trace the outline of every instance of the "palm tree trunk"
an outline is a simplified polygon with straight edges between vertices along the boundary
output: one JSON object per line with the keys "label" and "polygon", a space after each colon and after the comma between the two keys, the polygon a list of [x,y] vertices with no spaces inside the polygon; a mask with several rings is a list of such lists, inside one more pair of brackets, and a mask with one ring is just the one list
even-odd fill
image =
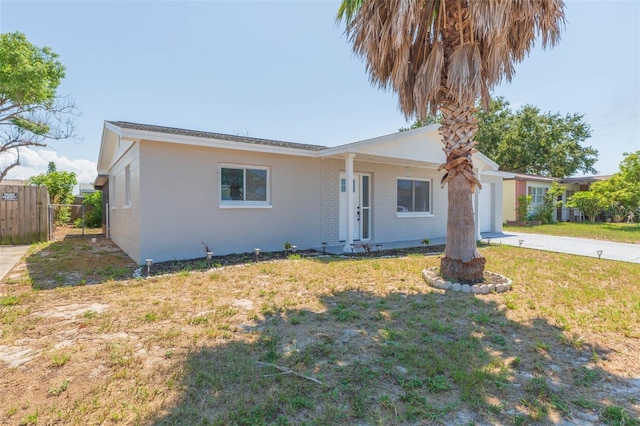
{"label": "palm tree trunk", "polygon": [[472,196],[475,190],[476,185],[481,186],[473,172],[473,166],[471,156],[476,151],[473,137],[477,130],[477,121],[474,115],[475,109],[473,105],[459,105],[456,101],[451,100],[442,104],[440,110],[442,114],[442,125],[439,130],[443,137],[444,149],[447,156],[447,161],[441,168],[448,170],[442,182],[448,184],[448,213],[445,255],[441,260],[440,272],[445,278],[461,282],[481,282],[483,278],[484,266],[486,261],[477,250]]}

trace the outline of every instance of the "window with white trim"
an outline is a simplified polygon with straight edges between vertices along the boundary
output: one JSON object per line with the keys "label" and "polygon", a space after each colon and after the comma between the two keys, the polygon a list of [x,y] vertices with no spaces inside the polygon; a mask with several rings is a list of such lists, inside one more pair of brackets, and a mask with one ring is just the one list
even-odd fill
{"label": "window with white trim", "polygon": [[131,204],[131,180],[130,165],[125,166],[125,206],[129,207]]}
{"label": "window with white trim", "polygon": [[255,206],[264,206],[269,205],[270,201],[269,180],[270,177],[269,168],[265,167],[252,166],[232,165],[225,164],[220,166],[220,205]]}
{"label": "window with white trim", "polygon": [[423,214],[431,214],[431,181],[427,179],[415,179],[397,178],[397,212],[400,216],[404,214],[411,215],[416,213]]}
{"label": "window with white trim", "polygon": [[110,190],[109,199],[111,208],[113,209],[117,208],[117,196],[116,198],[117,190],[116,177],[114,174],[110,179],[109,186]]}
{"label": "window with white trim", "polygon": [[531,203],[534,204],[542,204],[544,200],[544,196],[547,190],[547,188],[543,187],[530,187],[532,186],[528,187],[528,193],[531,197]]}

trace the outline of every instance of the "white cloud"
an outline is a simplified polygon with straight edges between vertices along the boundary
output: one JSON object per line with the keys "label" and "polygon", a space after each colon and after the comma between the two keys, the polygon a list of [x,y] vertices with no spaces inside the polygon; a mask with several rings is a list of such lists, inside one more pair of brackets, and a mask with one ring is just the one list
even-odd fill
{"label": "white cloud", "polygon": [[[33,176],[46,172],[50,161],[55,162],[57,170],[62,171],[76,172],[78,183],[93,183],[97,175],[97,167],[96,162],[83,159],[70,159],[50,149],[40,149],[22,148],[20,152],[20,159],[21,165],[10,170],[5,179],[21,179],[25,180]],[[0,159],[0,168],[11,162],[16,158],[11,154],[7,154],[8,157]]]}

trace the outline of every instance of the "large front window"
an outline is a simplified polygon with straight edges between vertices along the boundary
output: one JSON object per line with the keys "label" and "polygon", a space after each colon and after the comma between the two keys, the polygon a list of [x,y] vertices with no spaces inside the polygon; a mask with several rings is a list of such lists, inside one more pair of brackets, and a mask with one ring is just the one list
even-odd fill
{"label": "large front window", "polygon": [[397,214],[412,213],[431,213],[430,180],[406,179],[397,178]]}
{"label": "large front window", "polygon": [[260,167],[250,167],[230,165],[223,165],[220,169],[220,195],[221,205],[267,205],[269,202],[269,186],[268,181],[269,177],[268,168]]}

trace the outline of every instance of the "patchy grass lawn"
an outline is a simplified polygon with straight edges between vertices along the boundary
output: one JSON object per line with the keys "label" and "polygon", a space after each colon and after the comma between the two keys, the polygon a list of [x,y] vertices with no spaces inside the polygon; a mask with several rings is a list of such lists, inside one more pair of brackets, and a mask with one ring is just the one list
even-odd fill
{"label": "patchy grass lawn", "polygon": [[483,247],[488,270],[511,277],[514,286],[511,292],[481,296],[444,292],[424,285],[420,270],[439,264],[437,256],[413,256],[351,260],[298,258],[140,279],[129,279],[134,266],[106,240],[69,239],[37,246],[0,286],[0,424],[230,424],[249,425],[272,424],[553,424],[573,422],[626,425],[640,425],[640,270],[639,265],[502,246]]}
{"label": "patchy grass lawn", "polygon": [[636,223],[629,224],[625,223],[579,222],[560,222],[552,224],[531,226],[530,227],[508,226],[504,226],[504,231],[520,232],[573,237],[586,238],[636,244],[640,243],[640,224]]}

